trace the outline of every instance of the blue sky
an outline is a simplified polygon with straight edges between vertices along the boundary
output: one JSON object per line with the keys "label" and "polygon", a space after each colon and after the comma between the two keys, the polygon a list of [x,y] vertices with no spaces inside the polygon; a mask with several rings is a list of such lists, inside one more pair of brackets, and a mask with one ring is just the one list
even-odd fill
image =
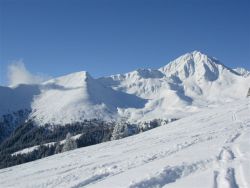
{"label": "blue sky", "polygon": [[127,72],[139,68],[159,68],[175,58],[187,52],[198,50],[216,57],[229,67],[235,67],[240,66],[250,69],[250,0],[244,0],[119,0],[0,0],[0,84],[7,84],[7,68],[13,61],[22,59],[27,69],[34,73],[42,73],[52,76],[57,76],[77,71],[84,70],[88,71],[92,76],[97,77],[113,74]]}

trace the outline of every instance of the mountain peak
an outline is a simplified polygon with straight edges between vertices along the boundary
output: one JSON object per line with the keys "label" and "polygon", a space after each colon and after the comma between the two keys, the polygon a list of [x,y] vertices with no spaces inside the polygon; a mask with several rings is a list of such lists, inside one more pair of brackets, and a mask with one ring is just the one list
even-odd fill
{"label": "mountain peak", "polygon": [[86,80],[88,78],[92,78],[90,74],[86,71],[78,71],[80,72],[76,72],[68,74],[64,76],[59,77],[58,79],[63,78],[80,78],[78,79]]}
{"label": "mountain peak", "polygon": [[195,50],[189,53],[193,55],[194,56],[196,56],[207,55],[201,52],[202,51]]}
{"label": "mountain peak", "polygon": [[196,79],[202,79],[204,78],[209,81],[212,81],[218,78],[220,70],[221,70],[226,67],[219,63],[219,61],[214,58],[210,57],[207,55],[199,51],[192,51],[194,52],[187,53],[170,62],[170,63],[163,67],[159,69],[161,71],[170,76],[173,75],[179,77],[179,79],[183,80],[188,78],[195,75]]}
{"label": "mountain peak", "polygon": [[195,62],[193,63],[199,63],[203,62],[203,63],[208,61],[210,60],[214,61],[215,59],[205,54],[200,51],[194,50],[196,51],[193,51],[189,53],[187,53],[183,55],[176,59],[176,60],[180,59],[181,60],[187,60],[191,59]]}
{"label": "mountain peak", "polygon": [[54,79],[52,79],[46,82],[44,82],[44,85],[56,84],[57,85],[67,87],[80,87],[84,85],[87,81],[92,80],[92,78],[90,74],[86,71],[80,71],[78,72],[72,73],[67,75],[61,76]]}

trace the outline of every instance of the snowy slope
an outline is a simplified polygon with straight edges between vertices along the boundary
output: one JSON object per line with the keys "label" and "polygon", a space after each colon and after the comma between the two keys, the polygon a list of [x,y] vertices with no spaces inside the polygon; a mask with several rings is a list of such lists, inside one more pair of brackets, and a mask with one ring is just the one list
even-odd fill
{"label": "snowy slope", "polygon": [[169,124],[138,135],[79,149],[21,165],[5,169],[0,170],[0,187],[26,188],[31,187],[109,187],[149,187],[192,188],[196,187],[209,188],[245,188],[250,187],[250,149],[250,99],[236,101],[216,108],[208,108],[190,116]]}

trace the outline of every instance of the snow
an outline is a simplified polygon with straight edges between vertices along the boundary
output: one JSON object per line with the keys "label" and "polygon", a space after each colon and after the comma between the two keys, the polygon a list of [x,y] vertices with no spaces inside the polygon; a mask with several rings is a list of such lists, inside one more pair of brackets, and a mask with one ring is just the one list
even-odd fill
{"label": "snow", "polygon": [[[34,146],[20,150],[10,155],[12,155],[12,156],[20,154],[25,154],[35,151],[33,150],[38,150],[40,146],[41,145],[36,145]],[[49,143],[43,144],[43,146],[51,146],[55,144],[56,144],[56,142],[53,142]]]}
{"label": "snow", "polygon": [[140,134],[122,139],[99,144],[59,154],[39,160],[24,164],[0,170],[0,187],[16,187],[20,188],[39,187],[108,187],[162,187],[179,188],[183,187],[187,188],[200,187],[205,188],[209,187],[224,188],[245,188],[250,187],[250,172],[249,168],[250,160],[250,100],[248,98],[213,107],[208,107],[179,120]]}

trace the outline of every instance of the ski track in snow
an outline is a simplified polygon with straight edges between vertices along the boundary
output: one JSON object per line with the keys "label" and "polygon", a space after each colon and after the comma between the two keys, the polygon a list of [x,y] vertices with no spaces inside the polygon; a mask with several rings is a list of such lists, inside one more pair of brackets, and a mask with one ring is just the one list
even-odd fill
{"label": "ski track in snow", "polygon": [[[140,188],[171,187],[175,187],[196,188],[195,183],[204,181],[204,188],[208,187],[213,188],[249,188],[248,171],[247,164],[249,164],[249,149],[250,144],[249,140],[250,132],[249,101],[245,101],[231,104],[220,109],[208,109],[186,118],[141,134],[119,140],[104,143],[71,151],[21,165],[0,170],[0,187],[22,188],[41,187],[68,187],[73,188],[90,187],[118,187]],[[196,181],[190,181],[191,177],[196,177]],[[203,173],[209,174],[205,178]]]}
{"label": "ski track in snow", "polygon": [[231,167],[228,167],[230,163],[232,163],[235,159],[236,161],[236,157],[234,153],[231,149],[230,147],[224,147],[220,152],[218,159],[219,167],[218,171],[214,171],[214,188],[239,188],[235,176],[235,169]]}

